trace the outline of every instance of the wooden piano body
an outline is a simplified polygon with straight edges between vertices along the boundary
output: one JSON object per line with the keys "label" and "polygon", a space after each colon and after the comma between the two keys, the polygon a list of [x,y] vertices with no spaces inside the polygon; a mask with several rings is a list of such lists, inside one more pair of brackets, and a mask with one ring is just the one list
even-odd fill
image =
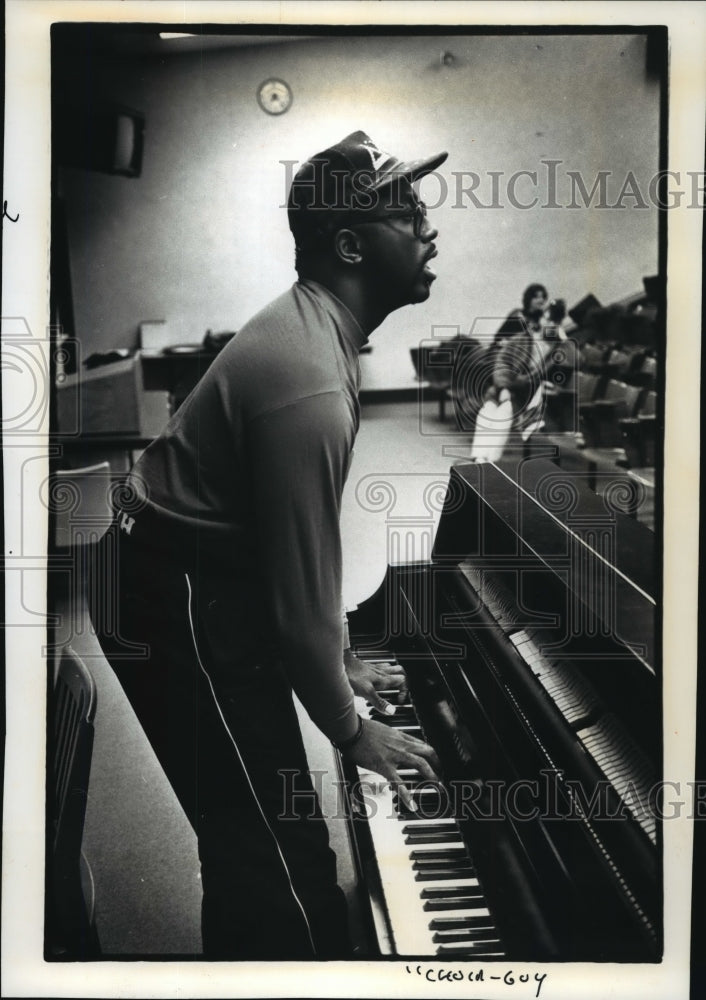
{"label": "wooden piano body", "polygon": [[438,752],[443,772],[442,796],[419,788],[420,814],[402,816],[388,793],[386,822],[364,818],[372,812],[359,771],[346,767],[357,857],[371,920],[370,953],[545,961],[660,961],[662,944],[661,837],[656,817],[661,766],[661,688],[658,658],[658,574],[652,533],[621,512],[630,507],[629,482],[620,478],[599,497],[548,460],[539,457],[512,465],[474,464],[453,467],[431,563],[391,566],[380,589],[350,616],[351,642],[362,658],[394,657],[407,672],[415,724]]}

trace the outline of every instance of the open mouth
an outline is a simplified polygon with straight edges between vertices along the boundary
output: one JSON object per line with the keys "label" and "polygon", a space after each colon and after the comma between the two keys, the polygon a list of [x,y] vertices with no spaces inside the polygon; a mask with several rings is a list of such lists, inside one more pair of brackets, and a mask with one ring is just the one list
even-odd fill
{"label": "open mouth", "polygon": [[435,269],[430,265],[430,261],[437,256],[437,251],[434,247],[427,256],[423,265],[422,272],[425,278],[429,281],[435,280],[437,276]]}

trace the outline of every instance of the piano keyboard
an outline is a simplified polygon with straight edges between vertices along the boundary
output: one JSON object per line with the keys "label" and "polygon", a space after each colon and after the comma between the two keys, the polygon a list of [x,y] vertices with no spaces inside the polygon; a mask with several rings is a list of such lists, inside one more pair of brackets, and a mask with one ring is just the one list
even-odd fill
{"label": "piano keyboard", "polygon": [[509,636],[515,648],[557,706],[585,748],[652,842],[656,845],[657,831],[656,817],[650,806],[650,793],[655,781],[651,766],[639,748],[619,724],[616,718],[606,711],[593,687],[565,663],[548,659],[540,651],[541,640],[536,631],[519,630]]}
{"label": "piano keyboard", "polygon": [[544,656],[541,650],[542,642],[541,629],[519,626],[517,608],[504,586],[469,561],[458,564],[465,577],[474,588],[497,623],[508,637],[523,660],[581,741],[583,746],[626,804],[628,809],[653,843],[657,840],[656,818],[650,806],[650,792],[655,780],[651,766],[640,749],[605,708],[593,687],[566,662]]}
{"label": "piano keyboard", "polygon": [[601,703],[596,693],[589,683],[575,673],[568,664],[561,661],[548,659],[541,653],[536,631],[520,630],[510,634],[509,638],[521,656],[560,710],[569,724],[575,728],[591,720],[601,710]]}
{"label": "piano keyboard", "polygon": [[577,734],[586,748],[628,807],[649,837],[653,844],[657,844],[657,822],[655,814],[650,805],[650,792],[655,783],[650,763],[641,755],[639,750],[625,735],[614,716],[608,713],[594,725],[579,730]]}
{"label": "piano keyboard", "polygon": [[518,617],[518,609],[509,592],[492,574],[478,568],[470,561],[459,562],[459,567],[469,581],[483,603],[501,627],[509,627],[516,624]]}
{"label": "piano keyboard", "polygon": [[[418,807],[418,812],[410,812],[402,804],[386,780],[372,772],[358,767],[358,801],[367,819],[385,902],[394,951],[398,955],[461,958],[503,958],[505,953],[458,823],[445,807],[445,796],[415,769],[400,769],[400,774]],[[360,714],[424,738],[413,704],[397,705],[395,716],[383,716],[373,711],[369,704],[357,699]],[[381,695],[395,705],[397,691],[380,691]],[[397,663],[391,656],[383,662]]]}

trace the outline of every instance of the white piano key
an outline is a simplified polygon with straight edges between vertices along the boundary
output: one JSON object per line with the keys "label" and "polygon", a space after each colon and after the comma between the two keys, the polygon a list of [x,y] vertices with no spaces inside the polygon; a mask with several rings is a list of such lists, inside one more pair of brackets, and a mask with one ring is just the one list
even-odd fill
{"label": "white piano key", "polygon": [[[433,940],[431,921],[440,914],[462,918],[467,916],[487,918],[492,932],[493,950],[497,952],[497,935],[485,900],[481,898],[478,906],[471,906],[468,898],[459,897],[458,906],[440,911],[423,909],[424,902],[421,893],[426,884],[437,889],[480,889],[478,878],[450,873],[448,878],[437,879],[428,883],[416,881],[411,852],[418,857],[440,849],[450,854],[450,862],[467,860],[466,845],[460,847],[435,844],[411,846],[405,842],[404,828],[417,822],[406,817],[404,823],[388,819],[399,816],[394,805],[392,788],[388,785],[380,785],[378,776],[366,771],[358,771],[365,788],[363,796],[370,813],[368,821],[397,955],[435,955],[439,944]],[[368,792],[366,784],[376,778],[376,790]],[[421,820],[420,824],[435,826],[435,820]],[[450,821],[447,817],[443,822],[448,825]]]}
{"label": "white piano key", "polygon": [[638,747],[622,730],[614,716],[607,714],[589,727],[578,730],[577,735],[591,756],[621,797],[627,796],[628,808],[634,804],[632,800],[637,797],[637,806],[629,810],[653,843],[657,842],[657,824],[656,817],[650,808],[650,790],[654,782],[653,769]]}
{"label": "white piano key", "polygon": [[[488,942],[464,942],[475,955],[503,956],[496,930],[484,898],[462,896],[463,890],[482,890],[470,864],[471,860],[452,816],[425,816],[422,805],[443,793],[415,768],[400,768],[398,773],[420,805],[421,815],[400,813],[396,804],[396,792],[384,778],[374,772],[358,768],[360,791],[368,818],[368,824],[383,891],[395,952],[400,955],[436,955],[440,945],[434,939],[431,922],[440,916],[464,918],[471,917],[476,931],[481,929]],[[424,910],[425,899],[420,895],[425,888],[459,890],[459,900],[448,900],[449,908],[442,910]],[[406,842],[409,830],[440,829],[449,832],[450,841],[438,840],[427,844]],[[411,703],[399,707],[400,714],[411,714],[414,724],[398,726],[394,728],[424,736]],[[444,853],[432,870],[442,878],[424,879],[425,872],[414,869],[414,858],[426,864],[436,860],[440,851]],[[357,698],[356,707],[364,718],[375,717],[370,705]],[[454,871],[452,867],[464,865],[468,868]],[[394,723],[394,715],[388,719]]]}
{"label": "white piano key", "polygon": [[428,914],[423,911],[419,891],[419,884],[414,881],[412,866],[409,860],[409,847],[405,844],[400,824],[386,818],[396,814],[389,785],[374,793],[364,792],[365,805],[371,807],[368,821],[394,941],[396,953],[402,955],[434,955],[436,949],[429,926]]}

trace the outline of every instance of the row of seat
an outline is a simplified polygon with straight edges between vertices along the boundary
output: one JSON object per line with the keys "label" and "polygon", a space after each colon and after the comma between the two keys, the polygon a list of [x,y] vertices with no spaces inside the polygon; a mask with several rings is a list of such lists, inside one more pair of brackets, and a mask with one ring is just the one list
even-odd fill
{"label": "row of seat", "polygon": [[461,349],[475,351],[482,348],[478,341],[467,338],[455,338],[451,340],[441,341],[409,349],[416,379],[421,383],[422,398],[437,401],[439,409],[439,420],[443,422],[446,418],[446,404],[456,398],[453,390],[457,356]]}
{"label": "row of seat", "polygon": [[[656,378],[656,359],[643,347],[620,351],[615,345],[584,344],[578,351],[569,340],[575,356],[567,349],[564,364],[553,364],[547,397],[546,416],[548,428],[556,433],[576,436],[572,442],[577,447],[604,448],[620,448],[625,449],[624,464],[640,467],[653,466],[657,407]],[[476,340],[460,337],[411,349],[411,357],[426,398],[438,401],[440,421],[446,420],[446,403],[452,403],[457,426],[464,431],[471,431],[492,373],[491,353]],[[622,371],[626,378],[616,377]]]}
{"label": "row of seat", "polygon": [[[627,441],[644,452],[642,457],[636,464],[642,466],[654,464],[654,443],[657,414],[657,393],[616,379],[608,379],[603,381],[601,377],[580,372],[576,374],[579,382],[579,430],[587,447],[624,447]],[[647,459],[650,452],[651,460]]]}
{"label": "row of seat", "polygon": [[547,398],[547,411],[553,431],[579,435],[578,445],[593,448],[629,448],[628,465],[654,466],[654,449],[658,399],[656,391],[594,373],[577,371],[570,387],[553,392]]}
{"label": "row of seat", "polygon": [[610,377],[605,373],[577,371],[573,381],[573,391],[549,396],[547,410],[554,418],[554,428],[542,436],[553,449],[558,466],[586,476],[588,485],[599,493],[606,482],[613,481],[616,472],[621,469],[634,483],[630,513],[652,527],[654,522],[654,499],[656,452],[659,439],[657,432],[659,416],[658,395],[656,391]]}
{"label": "row of seat", "polygon": [[642,345],[627,346],[611,342],[607,343],[585,342],[580,349],[580,369],[586,373],[602,375],[607,378],[614,378],[646,389],[657,389],[657,360],[652,349]]}
{"label": "row of seat", "polygon": [[[655,471],[659,418],[656,360],[647,348],[621,350],[614,345],[584,344],[579,350],[575,342],[569,341],[563,364],[553,364],[546,396],[544,431],[530,439],[525,448],[549,449],[558,465],[586,477],[588,485],[597,492],[618,473],[633,481],[634,500],[629,512],[652,528],[654,521]],[[453,341],[425,345],[413,350],[413,361],[420,384],[420,398],[438,401],[440,421],[445,421],[447,403],[451,404],[457,429],[464,434],[473,434],[476,416],[492,372],[490,358],[484,346],[467,338],[457,338]],[[622,371],[626,378],[616,377]]]}

